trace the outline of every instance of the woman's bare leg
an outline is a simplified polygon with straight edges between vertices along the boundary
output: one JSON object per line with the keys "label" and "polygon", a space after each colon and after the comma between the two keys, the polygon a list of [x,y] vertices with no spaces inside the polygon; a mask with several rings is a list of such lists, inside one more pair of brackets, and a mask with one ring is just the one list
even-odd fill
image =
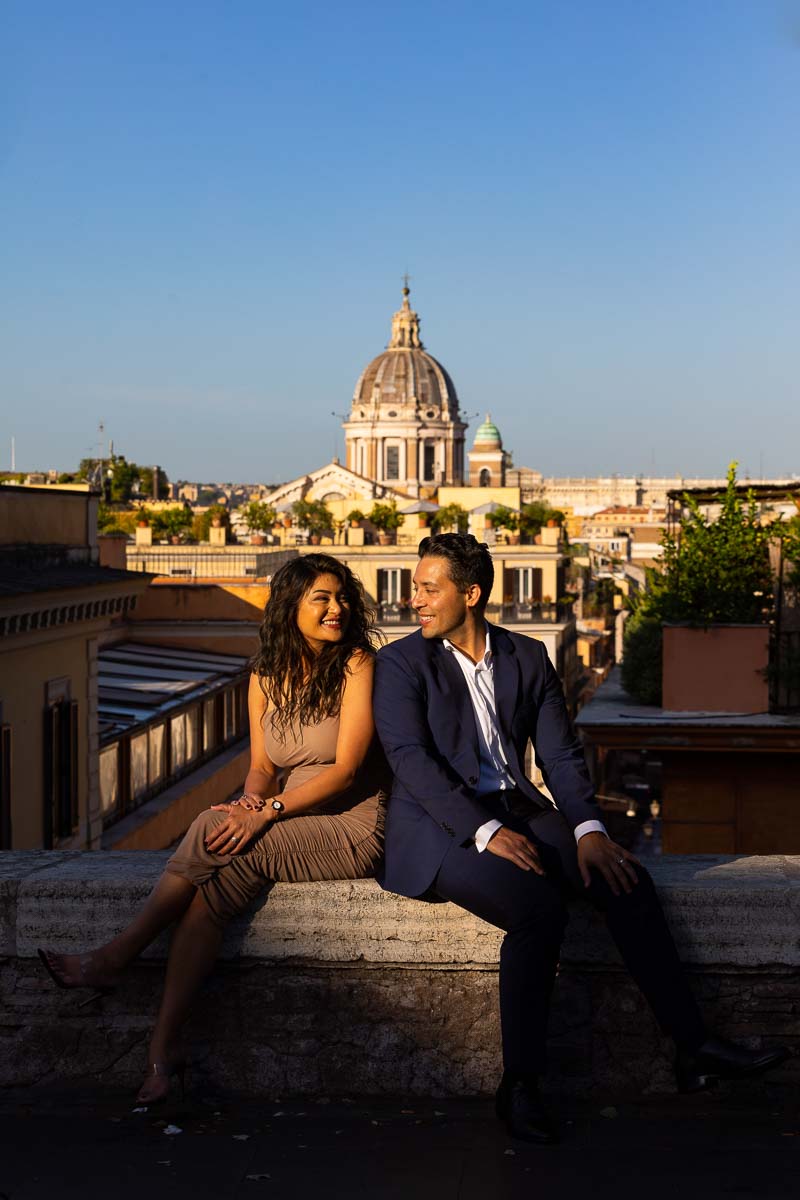
{"label": "woman's bare leg", "polygon": [[152,1064],[175,1065],[180,1030],[201,984],[215,963],[222,940],[223,930],[213,918],[203,897],[198,891],[178,924],[172,936],[164,987],[159,1010],[149,1047],[148,1074],[137,1097],[142,1103],[151,1103],[161,1098],[169,1088],[169,1079],[162,1074],[152,1074]]}
{"label": "woman's bare leg", "polygon": [[109,942],[89,953],[78,955],[60,955],[48,953],[47,957],[50,968],[66,986],[92,986],[101,988],[114,985],[123,969],[139,955],[165,928],[184,914],[197,894],[195,886],[186,879],[171,872],[164,872],[142,908],[125,928]]}

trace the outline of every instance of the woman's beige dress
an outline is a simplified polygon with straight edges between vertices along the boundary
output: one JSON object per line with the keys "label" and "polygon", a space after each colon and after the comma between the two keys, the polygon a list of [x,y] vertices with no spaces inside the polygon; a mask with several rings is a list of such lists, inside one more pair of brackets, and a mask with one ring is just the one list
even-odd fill
{"label": "woman's beige dress", "polygon": [[[383,853],[383,831],[385,802],[389,782],[388,769],[377,742],[372,747],[351,789],[310,814],[283,818],[271,824],[246,852],[235,856],[208,852],[204,845],[215,827],[227,819],[227,813],[206,810],[195,819],[165,869],[185,878],[200,889],[214,917],[222,923],[243,910],[270,882],[301,882],[372,877]],[[269,719],[265,723],[265,747],[270,760],[286,774],[283,794],[287,794],[335,762],[339,722],[337,715],[296,731],[281,737]]]}

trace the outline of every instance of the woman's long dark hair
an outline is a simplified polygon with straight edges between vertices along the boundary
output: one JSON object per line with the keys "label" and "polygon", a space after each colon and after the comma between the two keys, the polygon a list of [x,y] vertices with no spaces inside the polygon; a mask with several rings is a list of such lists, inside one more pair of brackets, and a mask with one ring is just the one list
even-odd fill
{"label": "woman's long dark hair", "polygon": [[[338,713],[349,659],[356,650],[374,654],[379,637],[360,581],[345,564],[328,555],[315,553],[297,557],[284,564],[274,575],[260,630],[260,647],[252,662],[252,668],[273,711],[271,720],[283,732],[292,724],[312,725]],[[311,650],[297,625],[297,606],[321,574],[330,574],[339,580],[347,600],[349,615],[341,641],[324,645],[317,654]]]}

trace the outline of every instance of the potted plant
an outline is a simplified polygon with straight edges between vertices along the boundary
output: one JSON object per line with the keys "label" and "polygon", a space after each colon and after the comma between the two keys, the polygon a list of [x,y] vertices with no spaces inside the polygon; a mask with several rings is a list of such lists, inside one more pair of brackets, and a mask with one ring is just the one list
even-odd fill
{"label": "potted plant", "polygon": [[272,529],[276,520],[276,511],[272,506],[262,501],[252,500],[244,510],[244,515],[247,526],[251,534],[251,544],[260,545],[264,543],[265,537]]}
{"label": "potted plant", "polygon": [[322,536],[332,534],[333,524],[332,515],[323,501],[315,500],[300,500],[292,503],[292,510],[300,528],[306,530],[309,536],[309,542],[314,545],[319,545]]}
{"label": "potted plant", "polygon": [[210,527],[230,529],[230,515],[223,505],[216,503],[210,506],[206,511],[195,516],[192,523],[192,534],[198,542],[208,542],[210,538]]}
{"label": "potted plant", "polygon": [[180,544],[192,523],[192,512],[186,505],[162,510],[153,517],[151,524],[157,537],[166,538],[172,544]]}
{"label": "potted plant", "polygon": [[562,525],[564,521],[564,514],[559,510],[553,509],[544,501],[533,501],[523,506],[520,513],[519,526],[522,537],[527,542],[532,542],[541,532],[543,526],[553,527]]}
{"label": "potted plant", "polygon": [[392,500],[385,503],[375,501],[367,517],[370,522],[379,532],[379,543],[386,546],[390,543],[398,528],[404,524],[405,519],[403,515],[397,511],[396,501]]}
{"label": "potted plant", "polygon": [[356,528],[360,527],[366,518],[364,513],[356,508],[348,512],[346,520],[352,528]]}
{"label": "potted plant", "polygon": [[441,507],[433,516],[432,525],[434,532],[467,532],[469,514],[459,503],[452,503]]}
{"label": "potted plant", "polygon": [[519,515],[507,506],[500,505],[491,513],[487,514],[486,520],[495,530],[502,529],[506,531],[508,544],[519,544]]}
{"label": "potted plant", "polygon": [[767,675],[773,590],[770,550],[773,529],[761,523],[752,492],[744,499],[736,487],[736,463],[731,463],[718,517],[706,517],[692,496],[684,496],[685,510],[676,533],[663,536],[663,560],[648,572],[648,590],[633,603],[633,613],[626,623],[623,684],[641,703],[659,703],[671,710],[758,712],[768,709]]}

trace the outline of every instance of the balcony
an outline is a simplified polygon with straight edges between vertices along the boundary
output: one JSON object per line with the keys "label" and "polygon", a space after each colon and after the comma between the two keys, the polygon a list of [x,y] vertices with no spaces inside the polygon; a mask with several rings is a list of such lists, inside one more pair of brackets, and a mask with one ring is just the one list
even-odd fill
{"label": "balcony", "polygon": [[377,605],[378,615],[378,624],[383,625],[401,625],[414,626],[418,624],[416,612],[409,604],[389,603],[382,602]]}
{"label": "balcony", "polygon": [[[569,601],[544,602],[534,601],[518,602],[511,604],[505,604],[497,610],[497,616],[500,624],[528,623],[545,624],[564,624],[573,618],[573,601]],[[491,605],[488,612],[491,614]]]}

